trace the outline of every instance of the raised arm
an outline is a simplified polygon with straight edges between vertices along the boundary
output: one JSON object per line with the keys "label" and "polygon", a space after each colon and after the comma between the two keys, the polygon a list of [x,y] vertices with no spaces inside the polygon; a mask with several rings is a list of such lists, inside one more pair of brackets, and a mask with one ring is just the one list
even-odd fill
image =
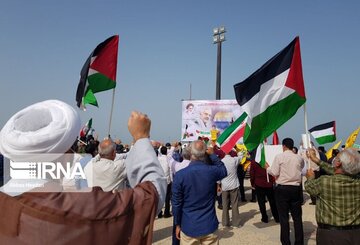
{"label": "raised arm", "polygon": [[151,122],[147,115],[137,112],[132,112],[128,122],[128,129],[134,140],[134,145],[130,151],[125,161],[129,183],[132,188],[142,182],[149,181],[153,183],[159,195],[158,211],[162,208],[165,198],[167,184],[165,175],[149,139],[150,133]]}
{"label": "raised arm", "polygon": [[327,163],[326,163],[322,161],[317,157],[316,152],[314,149],[309,149],[306,154],[307,154],[307,157],[321,168],[328,174],[333,175],[334,173],[334,168]]}

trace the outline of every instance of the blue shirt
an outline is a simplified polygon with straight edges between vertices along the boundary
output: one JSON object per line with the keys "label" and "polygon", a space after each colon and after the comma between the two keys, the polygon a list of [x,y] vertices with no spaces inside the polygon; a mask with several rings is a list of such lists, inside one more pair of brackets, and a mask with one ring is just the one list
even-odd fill
{"label": "blue shirt", "polygon": [[200,161],[192,161],[187,168],[185,168],[176,173],[172,187],[172,205],[175,225],[180,225],[182,232],[191,237],[195,237],[207,235],[214,232],[218,227],[218,222],[215,210],[216,182],[227,176],[227,171],[224,165],[218,157],[214,154],[210,156],[212,164],[208,164]]}

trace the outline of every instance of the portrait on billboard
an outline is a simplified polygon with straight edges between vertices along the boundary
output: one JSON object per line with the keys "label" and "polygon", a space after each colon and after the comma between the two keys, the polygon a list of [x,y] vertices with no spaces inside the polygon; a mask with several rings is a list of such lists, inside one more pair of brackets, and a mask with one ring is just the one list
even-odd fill
{"label": "portrait on billboard", "polygon": [[207,137],[207,138],[215,141],[218,136],[233,122],[240,116],[242,111],[240,107],[235,100],[190,100],[186,101],[182,101],[182,120],[181,141],[192,141],[196,140],[200,137]]}

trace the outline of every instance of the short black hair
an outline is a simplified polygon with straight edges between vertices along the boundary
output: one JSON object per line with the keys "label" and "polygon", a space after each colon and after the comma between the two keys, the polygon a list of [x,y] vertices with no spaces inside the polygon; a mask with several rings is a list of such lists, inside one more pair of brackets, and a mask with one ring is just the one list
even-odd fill
{"label": "short black hair", "polygon": [[292,150],[293,150],[293,152],[297,154],[298,152],[298,148],[294,146]]}
{"label": "short black hair", "polygon": [[319,146],[318,149],[320,151],[325,152],[325,150],[324,146]]}
{"label": "short black hair", "polygon": [[284,140],[283,138],[282,145],[284,146],[291,150],[292,150],[294,146],[294,142],[293,139],[289,138],[285,138]]}
{"label": "short black hair", "polygon": [[166,155],[167,153],[167,147],[163,146],[160,148],[160,152],[162,155]]}

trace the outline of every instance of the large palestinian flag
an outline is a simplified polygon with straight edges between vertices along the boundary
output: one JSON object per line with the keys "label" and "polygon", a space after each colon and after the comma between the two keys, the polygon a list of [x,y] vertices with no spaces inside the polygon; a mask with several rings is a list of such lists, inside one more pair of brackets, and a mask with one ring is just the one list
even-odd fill
{"label": "large palestinian flag", "polygon": [[238,103],[249,117],[245,130],[244,138],[244,142],[249,151],[254,149],[276,130],[293,116],[297,111],[300,106],[306,102],[301,61],[299,37],[296,37],[291,43],[267,62],[250,76],[242,82],[234,85],[236,98]]}
{"label": "large palestinian flag", "polygon": [[328,143],[333,142],[336,140],[336,134],[335,121],[330,122],[326,123],[314,127],[310,129],[308,130],[317,142],[320,145]]}
{"label": "large palestinian flag", "polygon": [[118,49],[119,35],[114,35],[98,45],[95,49],[90,55],[86,61],[81,71],[80,75],[81,75],[77,90],[76,96],[77,106],[82,109],[86,104],[91,104],[98,107],[98,104],[94,94],[95,93],[115,88],[116,84],[117,59]]}

